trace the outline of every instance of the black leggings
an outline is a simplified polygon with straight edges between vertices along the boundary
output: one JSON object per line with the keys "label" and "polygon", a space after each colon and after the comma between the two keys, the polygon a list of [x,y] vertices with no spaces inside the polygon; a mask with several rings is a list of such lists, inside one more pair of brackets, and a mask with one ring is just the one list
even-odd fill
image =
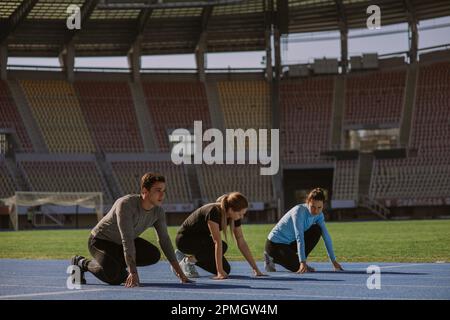
{"label": "black leggings", "polygon": [[[213,274],[217,274],[216,262],[215,259],[215,245],[213,240],[210,236],[198,237],[193,236],[189,235],[189,236],[179,233],[178,233],[176,237],[176,245],[179,250],[184,253],[190,255],[194,255],[197,261],[196,265],[205,270]],[[230,265],[224,256],[222,258],[223,265],[223,269],[228,275],[232,269]],[[226,242],[222,241],[223,255],[227,250],[228,246],[227,246]]]}
{"label": "black leggings", "polygon": [[[127,267],[124,256],[123,246],[106,240],[96,238],[91,236],[88,242],[88,247],[90,252],[94,259],[87,262],[87,270],[102,281],[112,285],[119,285],[125,282],[128,275]],[[137,238],[134,240],[136,251],[136,266],[145,266],[154,264],[159,261],[161,255],[158,248],[149,242],[141,238]]]}
{"label": "black leggings", "polygon": [[[297,252],[297,242],[295,241],[289,244],[285,244],[275,243],[269,240],[266,240],[265,251],[273,258],[274,262],[293,272],[299,271],[300,265],[299,258]],[[317,244],[320,238],[322,233],[320,227],[314,223],[304,234],[305,248],[305,252],[306,258]]]}

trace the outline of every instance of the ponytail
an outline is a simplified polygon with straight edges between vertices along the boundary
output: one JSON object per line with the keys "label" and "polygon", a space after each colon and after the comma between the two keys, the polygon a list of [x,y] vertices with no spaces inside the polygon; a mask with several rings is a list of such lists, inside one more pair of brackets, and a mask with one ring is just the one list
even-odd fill
{"label": "ponytail", "polygon": [[311,201],[321,201],[325,202],[327,197],[325,191],[321,188],[315,188],[309,193],[306,199],[306,203],[308,203]]}
{"label": "ponytail", "polygon": [[225,240],[227,240],[227,220],[226,213],[228,206],[227,197],[228,199],[228,194],[224,194],[217,199],[216,202],[219,203],[220,208],[220,212],[221,220],[220,218],[221,224],[220,222],[221,227]]}
{"label": "ponytail", "polygon": [[[226,214],[229,208],[235,211],[240,211],[240,210],[248,208],[249,204],[247,199],[244,195],[239,192],[230,192],[232,193],[225,194],[219,197],[216,201],[219,204],[221,213],[221,225],[225,240],[227,240],[227,224],[228,220]],[[234,235],[234,222],[232,219],[230,222],[230,231],[233,237]]]}

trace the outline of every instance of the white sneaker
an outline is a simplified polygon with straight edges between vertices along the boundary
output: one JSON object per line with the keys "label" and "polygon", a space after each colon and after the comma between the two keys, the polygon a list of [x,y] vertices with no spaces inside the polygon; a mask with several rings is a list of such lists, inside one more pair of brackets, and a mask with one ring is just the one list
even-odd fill
{"label": "white sneaker", "polygon": [[[186,256],[184,253],[177,249],[176,248],[175,253],[176,257],[181,269],[186,276],[186,277],[191,278],[197,278],[200,276],[199,275],[195,267],[196,260],[194,258]],[[175,274],[175,272],[172,267],[172,270]]]}
{"label": "white sneaker", "polygon": [[[184,252],[183,254],[180,250],[176,249],[175,251],[175,255],[178,262],[179,264],[185,257]],[[173,273],[177,276],[177,274],[175,270],[174,270],[172,266],[170,267]]]}
{"label": "white sneaker", "polygon": [[176,258],[179,263],[186,257],[185,254],[180,251],[181,250],[176,249],[175,252]]}
{"label": "white sneaker", "polygon": [[266,272],[276,272],[275,263],[273,262],[273,258],[268,255],[267,252],[264,252],[264,267]]}
{"label": "white sneaker", "polygon": [[191,278],[197,278],[200,276],[199,275],[195,267],[195,262],[191,261],[189,261],[189,257],[184,257],[180,263],[179,262],[180,267],[186,276],[186,277]]}

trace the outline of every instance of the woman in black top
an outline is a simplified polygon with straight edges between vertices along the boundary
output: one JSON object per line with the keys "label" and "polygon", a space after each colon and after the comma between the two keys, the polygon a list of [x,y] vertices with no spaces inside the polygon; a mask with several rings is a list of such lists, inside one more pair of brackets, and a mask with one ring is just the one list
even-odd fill
{"label": "woman in black top", "polygon": [[[227,237],[227,228],[228,224],[237,244],[238,248],[251,266],[255,276],[263,276],[256,264],[243,235],[241,224],[241,220],[244,216],[248,207],[248,201],[240,192],[234,192],[221,196],[216,203],[206,204],[192,213],[183,223],[176,236],[177,257],[183,270],[188,277],[198,277],[194,264],[211,273],[216,274],[213,279],[219,280],[227,278],[231,268],[224,255],[227,249],[227,244],[222,239],[220,231],[222,231],[226,241]],[[191,257],[184,256],[191,255]]]}

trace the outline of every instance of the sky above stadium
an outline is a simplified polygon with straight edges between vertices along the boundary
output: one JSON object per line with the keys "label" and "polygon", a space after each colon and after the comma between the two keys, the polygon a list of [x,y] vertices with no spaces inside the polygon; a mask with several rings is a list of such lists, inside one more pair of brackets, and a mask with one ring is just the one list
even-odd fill
{"label": "sky above stadium", "polygon": [[[291,64],[312,62],[314,58],[340,58],[340,47],[339,32],[335,32],[295,34],[290,35],[287,39],[282,39],[282,64]],[[360,55],[364,53],[378,53],[379,55],[397,52],[403,52],[408,50],[408,28],[407,23],[389,26],[383,26],[381,20],[381,28],[377,30],[362,29],[349,31],[349,39],[348,46],[349,56]],[[214,53],[207,54],[206,58],[207,68],[261,68],[263,64],[264,51],[256,52]],[[450,17],[441,18],[421,21],[419,25],[419,49],[446,44],[450,44]],[[142,56],[142,68],[196,68],[194,54],[182,54],[184,55]],[[119,68],[128,68],[126,57],[99,57],[97,58],[76,58],[74,67]],[[8,64],[15,65],[59,66],[58,58],[31,58],[9,57]]]}

